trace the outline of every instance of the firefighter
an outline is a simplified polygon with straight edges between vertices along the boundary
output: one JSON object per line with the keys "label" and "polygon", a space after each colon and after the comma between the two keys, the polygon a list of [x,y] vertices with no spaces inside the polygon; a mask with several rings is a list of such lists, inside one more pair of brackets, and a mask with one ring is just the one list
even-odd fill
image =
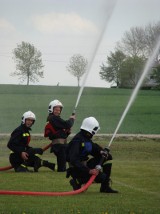
{"label": "firefighter", "polygon": [[48,167],[49,168],[54,171],[55,167],[55,164],[49,162],[41,159],[41,155],[43,154],[43,150],[40,148],[33,148],[29,146],[31,135],[30,137],[31,126],[35,123],[36,117],[34,113],[30,111],[28,111],[23,114],[22,118],[21,125],[14,130],[11,134],[11,136],[7,145],[10,150],[11,150],[9,158],[9,160],[13,168],[14,168],[15,172],[31,172],[28,168],[28,166],[34,168],[34,172],[38,172],[38,169],[42,166]]}
{"label": "firefighter", "polygon": [[71,115],[69,119],[67,120],[65,120],[60,117],[63,107],[62,103],[58,100],[54,100],[49,103],[48,114],[49,112],[49,114],[47,118],[47,123],[45,127],[44,133],[44,137],[48,137],[52,142],[51,150],[50,152],[55,154],[57,159],[57,170],[58,172],[62,172],[66,171],[66,154],[67,138],[71,132],[71,127],[73,126],[75,119],[75,115]]}
{"label": "firefighter", "polygon": [[110,153],[109,154],[109,149],[103,149],[102,147],[95,143],[93,143],[92,138],[97,132],[100,129],[98,121],[93,117],[88,117],[83,120],[80,130],[80,132],[75,135],[68,145],[66,153],[67,155],[67,161],[69,162],[69,166],[70,166],[67,170],[67,174],[66,176],[67,178],[71,176],[70,184],[74,190],[81,188],[81,184],[82,185],[88,182],[88,181],[92,175],[96,175],[95,182],[97,183],[101,183],[100,190],[101,193],[118,193],[118,191],[114,190],[110,187],[110,179],[112,163],[106,162],[113,159],[112,158],[112,157]]}

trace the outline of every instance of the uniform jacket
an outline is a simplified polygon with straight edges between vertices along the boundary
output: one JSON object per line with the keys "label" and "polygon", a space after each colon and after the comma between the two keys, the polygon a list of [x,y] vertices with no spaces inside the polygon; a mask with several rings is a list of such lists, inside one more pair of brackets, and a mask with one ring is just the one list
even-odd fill
{"label": "uniform jacket", "polygon": [[90,155],[96,158],[100,158],[101,156],[100,151],[104,149],[97,144],[92,142],[91,136],[87,134],[88,133],[82,130],[75,136],[74,137],[68,145],[67,150],[67,161],[73,166],[78,168],[83,171],[89,172],[90,169],[86,167],[83,161],[85,161],[89,158],[88,156]]}
{"label": "uniform jacket", "polygon": [[[50,128],[50,131],[47,130],[48,131],[46,135],[47,137],[47,134],[50,140],[61,138],[66,139],[70,133],[70,130],[74,123],[74,119],[72,118],[71,118],[67,120],[63,120],[60,116],[56,116],[52,114],[49,114],[48,118],[47,119],[48,123],[53,127],[54,131],[53,132]],[[44,131],[46,132],[46,130]]]}
{"label": "uniform jacket", "polygon": [[9,141],[7,145],[9,149],[16,153],[21,154],[21,153],[26,151],[28,149],[32,147],[29,147],[30,137],[30,132],[28,132],[32,129],[30,128],[28,128],[24,125],[26,124],[22,124],[14,130],[11,134],[11,136]]}

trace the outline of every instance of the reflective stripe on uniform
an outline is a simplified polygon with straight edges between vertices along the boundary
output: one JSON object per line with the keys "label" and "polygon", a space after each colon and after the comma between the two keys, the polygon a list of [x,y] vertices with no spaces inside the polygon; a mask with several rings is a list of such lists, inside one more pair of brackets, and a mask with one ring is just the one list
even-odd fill
{"label": "reflective stripe on uniform", "polygon": [[41,155],[39,154],[35,154],[35,156],[41,158]]}
{"label": "reflective stripe on uniform", "polygon": [[21,165],[22,167],[27,168],[26,165],[22,164]]}
{"label": "reflective stripe on uniform", "polygon": [[27,137],[30,136],[29,133],[23,133],[23,137]]}

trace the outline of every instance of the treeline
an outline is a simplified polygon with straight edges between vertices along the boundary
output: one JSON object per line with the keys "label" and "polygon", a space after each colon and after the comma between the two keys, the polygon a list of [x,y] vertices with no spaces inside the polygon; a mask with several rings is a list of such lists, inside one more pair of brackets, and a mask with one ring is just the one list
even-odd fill
{"label": "treeline", "polygon": [[[121,40],[116,44],[115,51],[111,52],[109,56],[107,56],[106,62],[100,66],[100,77],[108,82],[114,83],[115,87],[124,88],[134,88],[138,81],[140,77],[144,67],[149,57],[158,43],[160,36],[160,22],[154,24],[149,24],[144,27],[132,27],[129,31],[125,32]],[[151,66],[149,74],[146,78],[143,84],[142,88],[160,88],[160,51],[156,57],[152,65]]]}

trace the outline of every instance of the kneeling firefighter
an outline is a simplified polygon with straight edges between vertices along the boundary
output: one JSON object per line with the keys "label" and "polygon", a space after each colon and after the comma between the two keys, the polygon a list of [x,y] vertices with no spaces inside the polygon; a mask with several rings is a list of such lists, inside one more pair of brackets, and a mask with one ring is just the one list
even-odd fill
{"label": "kneeling firefighter", "polygon": [[[95,179],[96,184],[97,183],[101,183],[100,192],[105,193],[118,193],[118,191],[114,190],[110,187],[110,179],[112,163],[107,163],[108,160],[112,160],[112,157],[108,149],[103,149],[102,147],[95,143],[93,143],[92,138],[97,132],[100,129],[98,121],[93,117],[89,117],[84,119],[80,128],[80,132],[75,135],[68,145],[67,150],[67,162],[68,160],[70,166],[67,170],[67,174],[66,177],[72,176],[71,177],[70,184],[73,188],[73,190],[76,190],[82,187],[80,186],[82,185],[88,182],[88,181],[92,175],[97,175]],[[88,155],[93,156],[89,159]],[[101,160],[102,164],[100,165]]]}
{"label": "kneeling firefighter", "polygon": [[26,167],[33,167],[35,172],[38,172],[38,169],[42,166],[48,167],[50,169],[54,171],[55,167],[55,164],[49,162],[41,159],[41,155],[43,154],[43,150],[40,148],[33,148],[29,146],[30,141],[31,137],[30,133],[31,129],[31,126],[35,123],[36,117],[34,113],[30,111],[28,111],[23,114],[22,118],[21,125],[16,128],[11,134],[11,136],[7,145],[10,150],[11,150],[9,158],[11,164],[15,171],[16,172],[29,172],[28,168]]}

